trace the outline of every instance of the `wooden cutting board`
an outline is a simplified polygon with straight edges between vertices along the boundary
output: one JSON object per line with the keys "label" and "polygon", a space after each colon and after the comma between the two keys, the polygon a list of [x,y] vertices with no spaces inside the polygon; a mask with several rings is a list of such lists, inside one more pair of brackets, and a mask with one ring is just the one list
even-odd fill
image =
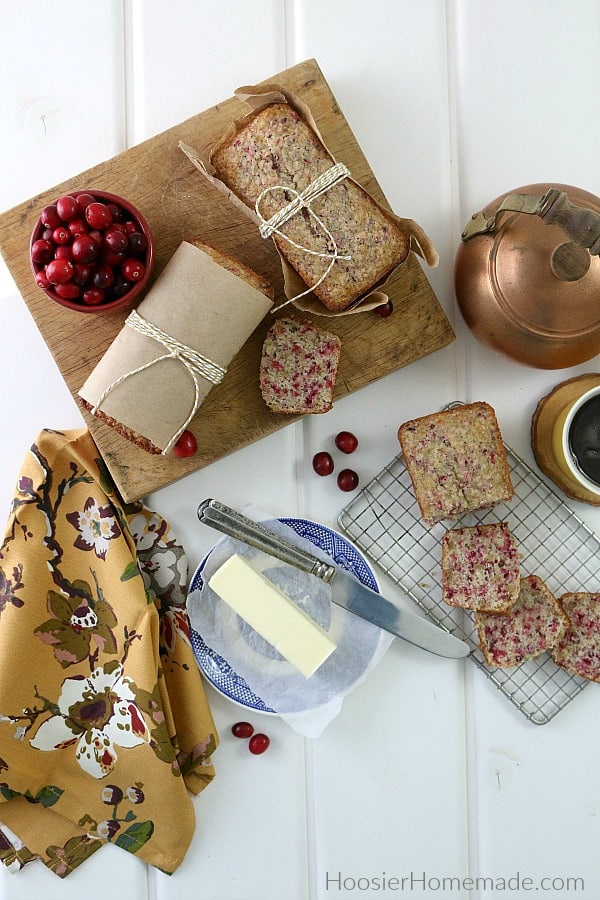
{"label": "wooden cutting board", "polygon": [[[280,262],[272,241],[264,241],[247,217],[224,199],[191,164],[177,145],[180,140],[199,150],[215,141],[230,121],[247,111],[241,102],[234,97],[44,192],[0,216],[0,249],[13,277],[73,396],[121,329],[128,311],[106,314],[81,314],[52,303],[36,285],[30,269],[28,251],[30,235],[41,208],[71,190],[97,188],[127,197],[146,216],[156,241],[155,279],[182,240],[200,238],[240,259],[270,280],[276,290],[276,303],[284,300]],[[258,386],[258,368],[263,338],[273,319],[268,315],[232,362],[222,383],[212,389],[190,426],[198,439],[198,453],[191,459],[164,458],[144,452],[83,410],[84,418],[124,500],[134,501],[288,424],[296,419],[272,414],[264,404]],[[455,336],[416,257],[412,254],[395,272],[386,289],[394,304],[394,314],[384,320],[372,312],[318,320],[341,337],[343,349],[334,398],[342,397],[450,343]],[[347,164],[354,178],[381,203],[390,208],[316,61],[310,59],[270,78],[298,95],[310,108],[333,157]]]}

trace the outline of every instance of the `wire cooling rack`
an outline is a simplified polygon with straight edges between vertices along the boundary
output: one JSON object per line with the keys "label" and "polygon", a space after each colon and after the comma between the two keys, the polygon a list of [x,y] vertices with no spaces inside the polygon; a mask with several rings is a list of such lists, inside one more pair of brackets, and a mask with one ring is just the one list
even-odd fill
{"label": "wire cooling rack", "polygon": [[[359,548],[385,571],[437,625],[467,642],[473,648],[470,658],[527,718],[535,724],[546,724],[590,682],[558,667],[548,653],[510,669],[489,667],[481,651],[472,614],[444,604],[441,590],[441,539],[448,525],[427,526],[423,522],[401,454],[399,454],[343,509],[338,518],[338,525]],[[531,468],[510,449],[506,449],[515,495],[509,503],[461,517],[460,526],[506,521],[520,546],[522,574],[537,574],[556,596],[575,590],[594,590],[599,571],[600,542],[585,525],[536,474]]]}

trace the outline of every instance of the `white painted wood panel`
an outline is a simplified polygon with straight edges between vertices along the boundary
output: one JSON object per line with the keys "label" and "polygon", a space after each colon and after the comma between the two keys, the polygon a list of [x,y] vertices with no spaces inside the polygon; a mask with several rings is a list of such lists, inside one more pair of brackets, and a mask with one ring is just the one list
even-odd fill
{"label": "white painted wood panel", "polygon": [[[512,363],[473,340],[456,309],[452,271],[461,228],[471,214],[501,192],[534,181],[561,180],[600,194],[596,158],[600,135],[594,93],[600,71],[600,8],[595,0],[482,3],[476,0],[372,0],[367,5],[311,0],[226,0],[218,5],[192,0],[108,0],[105,4],[29,1],[27,17],[19,4],[6,5],[0,37],[2,164],[0,207],[4,209],[220,101],[241,84],[256,82],[308,57],[316,57],[394,210],[418,220],[440,251],[440,267],[425,271],[459,335],[453,345],[339,402],[331,413],[291,426],[151,496],[147,501],[169,519],[188,551],[191,572],[214,542],[215,535],[195,519],[198,502],[211,495],[240,508],[249,503],[273,514],[302,515],[335,527],[339,510],[350,498],[311,470],[312,453],[331,446],[336,431],[348,428],[359,435],[359,448],[349,460],[364,483],[398,452],[398,424],[454,399],[487,399],[496,407],[506,440],[532,463],[528,425],[537,400],[561,379],[596,368],[596,361],[565,371],[538,371]],[[305,740],[277,719],[250,715],[208,689],[221,738],[215,782],[194,801],[198,824],[191,849],[177,873],[169,878],[112,847],[105,848],[64,882],[35,865],[14,877],[0,870],[0,900],[75,899],[90,891],[133,900],[353,900],[365,896],[429,896],[451,900],[528,900],[526,888],[492,892],[483,881],[471,891],[455,882],[436,887],[436,878],[582,877],[587,889],[544,892],[557,900],[600,896],[600,880],[595,865],[600,787],[595,756],[598,691],[592,685],[548,726],[531,726],[472,665],[442,660],[396,641],[376,670],[346,700],[339,715],[318,740]],[[41,427],[76,427],[81,418],[3,264],[0,279],[3,344],[0,378],[19,390],[3,390],[0,501],[7,505],[21,458]],[[253,758],[228,730],[241,716],[268,732],[273,743],[265,757]],[[404,892],[374,890],[374,878],[405,877]],[[600,511],[571,502],[587,522],[600,533]],[[419,881],[430,878],[428,895]]]}
{"label": "white painted wood panel", "polygon": [[[600,129],[589,85],[597,81],[599,73],[600,8],[597,3],[538,2],[490,4],[465,1],[455,5],[456,117],[461,224],[465,224],[471,214],[502,193],[530,183],[560,182],[598,193],[600,188],[596,158]],[[480,875],[496,875],[530,877],[540,886],[542,878],[558,878],[552,897],[567,898],[581,896],[581,884],[561,882],[560,878],[584,878],[586,896],[600,894],[600,883],[594,850],[600,834],[596,812],[600,787],[596,763],[595,745],[597,697],[594,685],[546,726],[530,725],[478,672],[472,674],[469,700],[472,741],[470,745],[472,858]],[[479,344],[463,329],[468,399],[486,398],[496,406],[506,440],[533,465],[528,426],[538,400],[560,381],[584,371],[597,371],[597,359],[569,370],[540,371],[511,362]],[[592,507],[571,502],[571,506],[598,532],[600,517]],[[565,779],[561,774],[563,761],[577,759]],[[484,888],[477,896],[490,900],[498,894]],[[527,896],[523,885],[515,896]]]}

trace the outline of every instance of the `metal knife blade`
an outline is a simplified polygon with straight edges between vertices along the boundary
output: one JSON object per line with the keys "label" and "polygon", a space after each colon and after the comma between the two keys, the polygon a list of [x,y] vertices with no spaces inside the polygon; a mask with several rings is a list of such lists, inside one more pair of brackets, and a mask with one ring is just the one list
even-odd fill
{"label": "metal knife blade", "polygon": [[331,585],[331,600],[350,612],[403,639],[432,653],[449,658],[461,658],[470,654],[470,648],[467,643],[418,615],[401,609],[380,594],[370,589],[349,573],[335,565],[326,563],[276,534],[262,524],[255,522],[216,500],[206,499],[198,508],[198,517],[201,522],[304,571],[317,576]]}

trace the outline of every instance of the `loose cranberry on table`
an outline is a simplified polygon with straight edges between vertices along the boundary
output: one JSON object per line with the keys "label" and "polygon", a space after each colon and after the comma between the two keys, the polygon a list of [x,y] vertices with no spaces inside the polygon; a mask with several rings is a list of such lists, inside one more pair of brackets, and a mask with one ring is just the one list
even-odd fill
{"label": "loose cranberry on table", "polygon": [[197,451],[197,444],[196,439],[192,432],[186,429],[184,430],[173,448],[173,451],[175,455],[181,458],[192,457]]}
{"label": "loose cranberry on table", "polygon": [[385,304],[381,304],[375,308],[375,312],[379,317],[384,318],[389,317],[393,312],[393,305],[391,300],[388,300]]}
{"label": "loose cranberry on table", "polygon": [[348,468],[341,470],[337,477],[337,484],[340,489],[345,492],[350,492],[354,490],[358,487],[359,481],[358,474],[353,470]]}
{"label": "loose cranberry on table", "polygon": [[251,723],[245,721],[241,721],[234,724],[231,729],[232,733],[235,737],[243,739],[247,739],[251,737],[254,732],[254,728]]}
{"label": "loose cranberry on table", "polygon": [[348,431],[340,431],[335,438],[335,445],[340,451],[346,454],[350,454],[354,452],[358,445],[358,439],[354,434]]}
{"label": "loose cranberry on table", "polygon": [[256,733],[251,737],[248,745],[250,752],[255,755],[259,755],[265,752],[270,745],[270,739],[266,734],[260,733]]}
{"label": "loose cranberry on table", "polygon": [[330,474],[334,471],[334,462],[332,456],[326,451],[319,451],[313,458],[312,465],[315,472],[321,476],[326,476]]}

